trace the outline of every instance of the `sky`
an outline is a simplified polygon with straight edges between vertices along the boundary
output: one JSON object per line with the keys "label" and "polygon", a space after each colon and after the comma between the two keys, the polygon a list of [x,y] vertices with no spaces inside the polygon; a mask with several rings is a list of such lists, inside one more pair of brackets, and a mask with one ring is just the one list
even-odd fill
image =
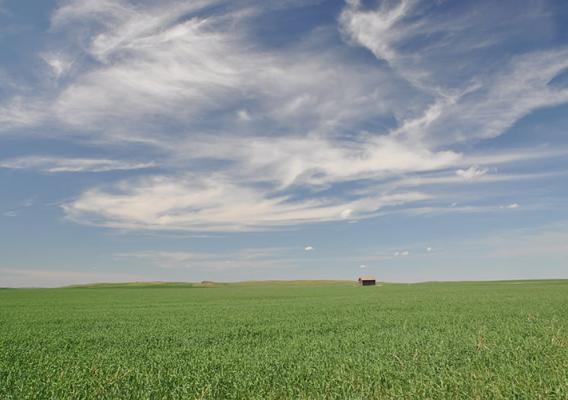
{"label": "sky", "polygon": [[93,282],[300,279],[356,279],[360,274],[373,275],[380,281],[406,281],[568,278],[568,2],[561,0],[468,1],[258,0],[140,0],[0,0],[0,287],[51,286]]}

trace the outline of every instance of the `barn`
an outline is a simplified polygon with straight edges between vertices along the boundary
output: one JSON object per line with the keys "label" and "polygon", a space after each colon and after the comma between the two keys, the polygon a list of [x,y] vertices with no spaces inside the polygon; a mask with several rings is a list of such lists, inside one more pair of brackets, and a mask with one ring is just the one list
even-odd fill
{"label": "barn", "polygon": [[358,278],[358,281],[361,286],[365,286],[376,285],[376,281],[375,277],[367,275],[368,276],[362,276]]}

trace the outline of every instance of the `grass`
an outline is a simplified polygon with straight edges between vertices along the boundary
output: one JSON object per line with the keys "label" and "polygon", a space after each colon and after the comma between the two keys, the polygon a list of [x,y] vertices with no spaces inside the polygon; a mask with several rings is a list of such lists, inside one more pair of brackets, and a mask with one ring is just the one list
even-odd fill
{"label": "grass", "polygon": [[412,285],[389,285],[362,288],[346,282],[281,282],[228,284],[193,290],[207,285],[173,284],[91,286],[91,290],[79,288],[0,290],[0,399],[114,399],[118,398],[163,399],[568,399],[568,281],[520,281],[514,282],[433,283]]}

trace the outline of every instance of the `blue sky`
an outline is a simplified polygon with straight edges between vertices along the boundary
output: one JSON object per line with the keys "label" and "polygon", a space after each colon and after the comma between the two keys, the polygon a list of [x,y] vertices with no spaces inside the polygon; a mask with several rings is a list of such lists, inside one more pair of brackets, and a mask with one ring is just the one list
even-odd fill
{"label": "blue sky", "polygon": [[376,275],[379,280],[407,282],[434,280],[550,278],[568,278],[568,4],[563,1],[296,1],[214,0],[172,1],[80,0],[40,1],[0,0],[0,286],[53,286],[85,282],[147,280],[354,279],[362,273]]}

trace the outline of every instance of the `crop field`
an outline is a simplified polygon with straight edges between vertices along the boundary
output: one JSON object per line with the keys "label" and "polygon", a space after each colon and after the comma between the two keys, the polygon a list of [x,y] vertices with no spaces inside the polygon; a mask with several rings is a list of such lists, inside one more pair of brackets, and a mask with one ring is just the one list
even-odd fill
{"label": "crop field", "polygon": [[396,399],[568,399],[568,281],[513,281],[509,282],[433,283],[408,285],[392,284],[362,288],[346,282],[279,283],[275,282],[223,285],[158,284],[152,285],[105,285],[80,288],[0,290],[0,399]]}

